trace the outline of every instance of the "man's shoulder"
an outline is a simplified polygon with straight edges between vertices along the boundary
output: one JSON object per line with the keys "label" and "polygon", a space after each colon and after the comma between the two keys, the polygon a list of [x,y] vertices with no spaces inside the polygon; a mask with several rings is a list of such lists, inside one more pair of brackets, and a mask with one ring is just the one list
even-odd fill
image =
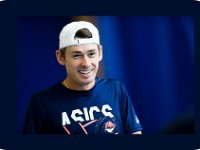
{"label": "man's shoulder", "polygon": [[52,96],[57,94],[58,93],[61,86],[61,83],[57,83],[47,88],[40,91],[36,92],[32,95],[32,98],[39,98],[52,97]]}
{"label": "man's shoulder", "polygon": [[121,86],[122,84],[122,82],[116,79],[112,78],[98,78],[97,80],[98,82],[96,83],[101,84],[115,86]]}

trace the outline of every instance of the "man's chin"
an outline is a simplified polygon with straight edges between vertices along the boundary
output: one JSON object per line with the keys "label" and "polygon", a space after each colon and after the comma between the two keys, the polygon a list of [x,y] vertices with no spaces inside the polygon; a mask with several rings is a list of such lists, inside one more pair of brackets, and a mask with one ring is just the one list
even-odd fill
{"label": "man's chin", "polygon": [[94,81],[95,83],[95,78],[92,78],[88,79],[82,79],[80,80],[80,84],[85,85],[89,85],[93,83]]}

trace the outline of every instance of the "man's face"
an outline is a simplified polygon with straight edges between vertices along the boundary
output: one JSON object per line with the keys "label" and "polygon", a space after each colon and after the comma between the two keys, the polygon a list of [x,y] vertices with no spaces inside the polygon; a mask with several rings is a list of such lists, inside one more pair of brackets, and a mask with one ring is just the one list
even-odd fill
{"label": "man's face", "polygon": [[74,88],[79,87],[79,88],[84,86],[93,85],[94,85],[95,81],[95,79],[99,66],[99,62],[102,58],[102,50],[97,48],[99,47],[95,44],[83,44],[85,45],[73,46],[66,48],[65,53],[64,64],[67,71],[67,82],[71,84],[70,85],[74,86]]}

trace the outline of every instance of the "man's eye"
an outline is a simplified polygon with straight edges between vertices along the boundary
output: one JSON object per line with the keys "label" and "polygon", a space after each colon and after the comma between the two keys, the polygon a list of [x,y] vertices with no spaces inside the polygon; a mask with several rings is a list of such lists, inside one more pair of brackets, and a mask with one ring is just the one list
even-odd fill
{"label": "man's eye", "polygon": [[94,52],[92,52],[88,54],[90,58],[91,57],[93,57],[97,54]]}
{"label": "man's eye", "polygon": [[77,59],[81,57],[81,55],[80,54],[76,54],[72,56],[74,59]]}

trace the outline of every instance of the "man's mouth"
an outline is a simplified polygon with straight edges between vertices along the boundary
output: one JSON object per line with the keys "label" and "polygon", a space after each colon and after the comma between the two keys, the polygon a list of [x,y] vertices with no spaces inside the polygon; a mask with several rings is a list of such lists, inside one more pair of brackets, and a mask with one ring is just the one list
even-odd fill
{"label": "man's mouth", "polygon": [[79,73],[83,75],[87,75],[94,69],[89,69],[91,70],[78,70]]}

